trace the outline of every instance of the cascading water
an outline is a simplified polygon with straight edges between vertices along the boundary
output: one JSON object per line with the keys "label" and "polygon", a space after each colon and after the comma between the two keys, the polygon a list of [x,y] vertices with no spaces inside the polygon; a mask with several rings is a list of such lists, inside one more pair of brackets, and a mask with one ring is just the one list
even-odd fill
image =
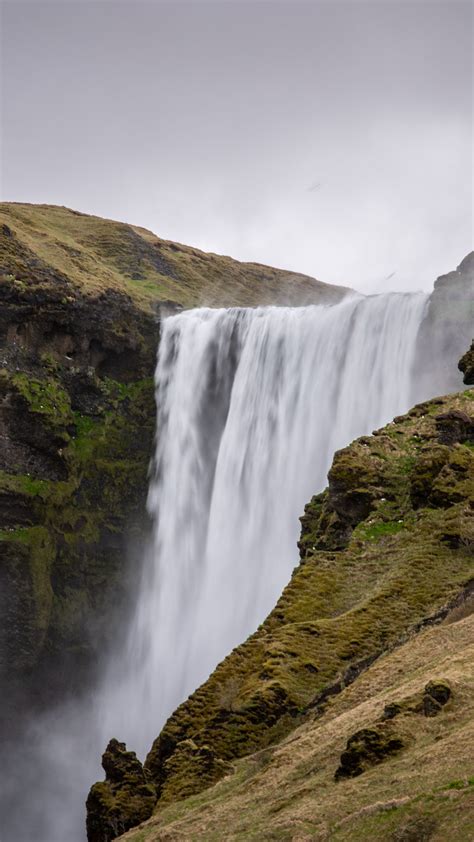
{"label": "cascading water", "polygon": [[426,300],[424,295],[391,294],[366,298],[354,296],[335,306],[188,311],[164,320],[156,376],[158,416],[154,470],[149,493],[149,508],[156,524],[125,659],[121,658],[121,679],[105,697],[104,733],[117,733],[143,754],[171,711],[208,676],[220,660],[253,631],[273,607],[297,560],[298,519],[309,497],[323,487],[334,451],[408,408],[412,398],[412,369],[416,339]]}
{"label": "cascading water", "polygon": [[157,404],[157,436],[148,503],[154,522],[153,539],[145,554],[140,592],[125,651],[111,659],[100,687],[89,697],[38,720],[15,755],[20,786],[30,794],[27,809],[17,794],[18,784],[13,778],[3,792],[19,806],[11,809],[2,838],[55,842],[84,840],[84,800],[90,785],[99,776],[98,757],[110,737],[117,736],[143,756],[171,711],[208,676],[219,660],[256,628],[275,603],[297,561],[298,519],[311,496],[323,488],[334,451],[408,408],[415,400],[424,398],[413,376],[415,345],[427,298],[421,294],[393,294],[368,297],[354,296],[332,306],[189,311],[163,320],[156,376]]}

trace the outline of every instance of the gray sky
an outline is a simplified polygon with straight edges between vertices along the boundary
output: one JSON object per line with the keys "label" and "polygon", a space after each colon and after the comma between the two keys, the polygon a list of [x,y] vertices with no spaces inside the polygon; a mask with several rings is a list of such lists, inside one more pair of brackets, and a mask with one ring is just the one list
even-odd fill
{"label": "gray sky", "polygon": [[472,86],[473,6],[471,2],[425,0],[364,2],[360,0],[289,2],[222,0],[218,2],[118,2],[114,1],[2,2],[1,199],[53,203],[142,225],[165,237],[245,260],[255,260],[315,275],[322,280],[355,286],[363,291],[429,288],[437,275],[454,267],[473,246]]}

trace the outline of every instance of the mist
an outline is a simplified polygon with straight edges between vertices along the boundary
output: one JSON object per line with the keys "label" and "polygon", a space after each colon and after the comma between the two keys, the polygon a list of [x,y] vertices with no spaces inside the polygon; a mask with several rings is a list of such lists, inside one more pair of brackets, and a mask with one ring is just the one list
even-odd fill
{"label": "mist", "polygon": [[58,204],[147,227],[160,236],[240,259],[256,261],[310,274],[328,282],[352,286],[363,292],[430,289],[436,276],[453,268],[472,245],[472,4],[468,2],[262,2],[10,2],[2,3],[2,133],[1,196],[4,200]]}

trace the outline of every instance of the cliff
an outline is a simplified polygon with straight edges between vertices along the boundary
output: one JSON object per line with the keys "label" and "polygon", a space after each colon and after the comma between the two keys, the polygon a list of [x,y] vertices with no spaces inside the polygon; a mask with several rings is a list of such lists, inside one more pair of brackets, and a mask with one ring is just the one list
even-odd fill
{"label": "cliff", "polygon": [[[394,839],[464,839],[473,817],[460,822],[454,835],[454,815],[473,804],[472,769],[468,738],[472,728],[472,694],[474,675],[466,647],[474,645],[472,617],[474,570],[474,391],[468,391],[423,403],[369,437],[364,436],[335,455],[326,490],[311,500],[302,518],[299,564],[276,606],[257,632],[225,659],[206,682],[170,717],[146,759],[144,776],[158,797],[154,818],[123,838],[142,842],[161,839],[351,839],[376,838],[386,826]],[[118,811],[120,787],[113,793],[110,782],[93,787],[89,800],[90,840],[103,840],[109,808]]]}

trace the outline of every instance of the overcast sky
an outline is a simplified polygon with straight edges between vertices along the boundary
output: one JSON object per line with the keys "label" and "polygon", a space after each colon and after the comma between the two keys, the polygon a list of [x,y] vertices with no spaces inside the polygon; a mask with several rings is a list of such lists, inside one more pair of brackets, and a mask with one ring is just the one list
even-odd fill
{"label": "overcast sky", "polygon": [[288,2],[228,0],[183,2],[62,0],[55,2],[2,2],[1,199],[53,203],[145,226],[161,236],[246,260],[255,260],[311,274],[323,280],[355,286],[363,291],[430,288],[436,276],[455,267],[473,246],[472,86],[473,6],[471,2],[420,0],[363,2],[359,0]]}

